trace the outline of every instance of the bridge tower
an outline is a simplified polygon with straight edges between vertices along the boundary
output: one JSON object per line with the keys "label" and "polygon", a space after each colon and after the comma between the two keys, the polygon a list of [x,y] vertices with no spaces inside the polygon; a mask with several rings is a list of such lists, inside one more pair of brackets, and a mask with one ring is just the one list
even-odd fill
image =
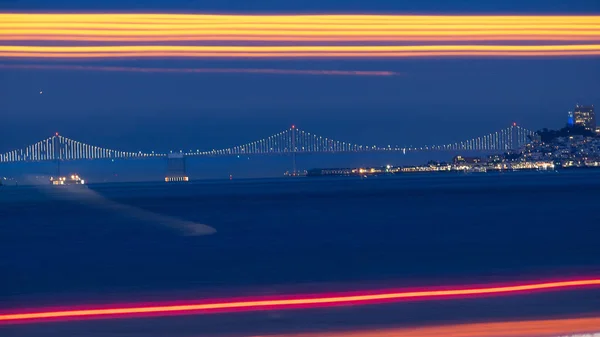
{"label": "bridge tower", "polygon": [[513,123],[510,128],[509,140],[510,144],[510,150],[518,150],[520,149],[529,142],[529,133],[524,129],[518,126],[517,127],[517,123]]}
{"label": "bridge tower", "polygon": [[186,157],[181,153],[174,154],[167,154],[167,172],[165,178],[165,182],[185,182],[189,181],[186,170]]}
{"label": "bridge tower", "polygon": [[57,131],[53,137],[52,136],[51,149],[51,158],[56,162],[57,168],[56,174],[58,178],[59,177],[61,176],[61,171],[60,167],[61,163],[61,158],[60,139],[59,134]]}
{"label": "bridge tower", "polygon": [[296,145],[296,136],[295,138],[296,132],[295,125],[292,125],[291,130],[291,134],[292,154],[291,152],[292,158],[292,176],[297,176],[296,155],[297,150]]}

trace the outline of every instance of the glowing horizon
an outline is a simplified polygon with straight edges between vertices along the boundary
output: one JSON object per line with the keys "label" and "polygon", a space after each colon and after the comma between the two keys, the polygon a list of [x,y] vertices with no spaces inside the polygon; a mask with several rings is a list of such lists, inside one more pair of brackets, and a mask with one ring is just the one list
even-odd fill
{"label": "glowing horizon", "polygon": [[[415,15],[221,15],[217,14],[71,13],[34,14],[20,13],[0,13],[0,58],[90,58],[135,57],[254,58],[319,57],[323,58],[438,57],[519,57],[600,56],[600,16],[573,16]],[[154,45],[139,45],[139,43],[161,43]]]}

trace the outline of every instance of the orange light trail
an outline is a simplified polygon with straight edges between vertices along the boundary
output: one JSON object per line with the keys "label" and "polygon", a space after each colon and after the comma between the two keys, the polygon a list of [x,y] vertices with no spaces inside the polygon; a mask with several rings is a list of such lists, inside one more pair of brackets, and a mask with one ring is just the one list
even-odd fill
{"label": "orange light trail", "polygon": [[232,29],[245,29],[250,30],[259,29],[314,30],[332,30],[336,31],[351,30],[359,30],[363,31],[376,30],[403,31],[420,30],[461,30],[469,31],[474,30],[503,30],[510,29],[522,31],[527,30],[538,30],[542,31],[555,30],[589,30],[594,31],[600,29],[600,24],[524,24],[520,23],[511,25],[503,24],[437,24],[433,23],[421,24],[398,24],[376,23],[361,24],[309,22],[305,23],[274,23],[270,22],[256,23],[228,23],[224,22],[212,23],[174,23],[170,24],[158,23],[121,23],[67,22],[28,22],[0,23],[0,29],[21,29],[28,30],[51,29],[94,29],[117,30],[173,30]]}
{"label": "orange light trail", "polygon": [[240,15],[206,14],[140,13],[53,13],[49,14],[43,13],[0,13],[0,21],[5,22],[125,22],[160,22],[164,23],[197,22],[309,22],[420,22],[469,23],[477,22],[484,23],[491,21],[509,23],[577,23],[598,24],[597,16],[561,15],[436,15],[366,15],[362,14],[350,15],[337,14],[325,15],[318,14],[312,15]]}
{"label": "orange light trail", "polygon": [[183,52],[198,53],[202,52],[231,53],[266,53],[331,52],[365,53],[374,52],[413,52],[428,51],[432,52],[445,51],[479,51],[516,52],[523,51],[527,52],[562,51],[600,51],[600,44],[590,44],[586,45],[553,45],[533,46],[513,45],[509,46],[501,45],[450,45],[428,46],[417,45],[409,46],[192,46],[158,45],[104,46],[0,46],[0,53],[9,52],[63,53],[87,53],[96,52],[111,53],[176,52]]}
{"label": "orange light trail", "polygon": [[391,46],[195,46],[159,45],[101,46],[0,46],[0,57],[21,58],[115,58],[138,57],[179,57],[208,58],[212,57],[223,58],[306,58],[341,57],[364,58],[383,58],[462,56],[566,56],[600,55],[600,45],[585,44],[583,45],[555,45],[533,46],[514,45],[510,46],[487,45]]}
{"label": "orange light trail", "polygon": [[530,30],[511,29],[495,30],[482,30],[478,29],[466,30],[447,29],[439,30],[390,30],[386,29],[374,30],[363,30],[356,26],[353,30],[330,30],[324,27],[311,30],[305,29],[299,29],[291,30],[279,28],[267,29],[192,29],[167,30],[163,29],[147,30],[127,30],[117,29],[113,30],[83,29],[72,30],[68,29],[0,29],[0,35],[25,35],[29,34],[36,35],[67,35],[76,34],[86,36],[121,36],[125,35],[132,36],[159,36],[182,35],[212,35],[216,36],[223,35],[259,35],[296,36],[318,36],[323,35],[346,36],[453,36],[486,36],[509,35],[573,35],[592,36],[600,39],[600,29],[594,30],[544,30],[540,29]]}
{"label": "orange light trail", "polygon": [[591,35],[587,36],[583,35],[504,35],[482,36],[370,36],[338,36],[334,35],[322,36],[311,36],[310,34],[293,36],[251,35],[196,35],[140,36],[80,35],[77,30],[68,35],[0,35],[0,41],[54,41],[58,40],[72,42],[155,42],[178,41],[211,41],[276,42],[440,42],[489,41],[529,41],[533,40],[540,41],[600,41],[600,37]]}
{"label": "orange light trail", "polygon": [[301,53],[297,52],[293,53],[245,53],[241,52],[237,53],[199,52],[140,52],[118,53],[42,53],[12,52],[0,53],[0,57],[19,59],[20,58],[40,59],[55,58],[66,59],[70,58],[75,59],[129,58],[138,58],[142,57],[157,58],[173,57],[180,58],[291,58],[403,58],[426,57],[471,57],[475,56],[490,57],[537,57],[560,56],[596,56],[600,55],[600,50],[596,51],[568,51],[502,52],[457,52],[453,51],[443,52],[388,52],[378,53],[374,52],[362,53],[353,53],[349,52],[335,53],[330,52],[324,53]]}
{"label": "orange light trail", "polygon": [[151,68],[129,67],[103,66],[62,65],[30,64],[0,64],[0,69],[29,69],[52,70],[73,70],[96,71],[129,72],[152,73],[237,73],[260,74],[293,75],[321,75],[344,76],[393,76],[400,75],[400,73],[389,71],[371,71],[349,70],[313,70],[291,69],[267,69],[245,68]]}
{"label": "orange light trail", "polygon": [[278,335],[271,335],[268,337],[438,337],[442,336],[447,337],[528,337],[551,336],[566,336],[578,334],[587,334],[592,337],[592,333],[600,332],[600,318],[588,318],[554,319],[510,322],[480,323],[435,326],[429,327],[392,328],[372,330],[352,331],[318,333],[305,333]]}
{"label": "orange light trail", "polygon": [[258,299],[216,300],[182,304],[159,303],[134,306],[118,306],[86,309],[56,310],[41,309],[27,312],[0,313],[0,324],[18,323],[39,320],[51,320],[88,319],[166,315],[178,315],[205,314],[219,312],[273,310],[372,304],[391,302],[427,300],[438,300],[469,297],[506,295],[513,294],[555,290],[553,291],[600,286],[600,279],[592,279],[498,286],[445,289],[438,288],[426,290],[404,291],[386,291],[337,294],[299,295],[294,296]]}
{"label": "orange light trail", "polygon": [[[545,57],[598,55],[600,38],[600,16],[476,16],[376,15],[238,15],[109,13],[105,14],[76,13],[70,14],[54,13],[48,14],[0,13],[0,57],[17,58],[37,57],[41,58],[168,57],[223,57],[227,58],[244,57],[282,58],[289,57],[363,58],[384,57],[457,57],[512,56],[516,57],[537,56]],[[162,43],[148,46],[139,43]],[[388,41],[388,45],[371,45]],[[200,45],[203,41],[212,42],[208,45]],[[120,56],[108,55],[108,51]],[[219,41],[222,45],[211,45]]]}

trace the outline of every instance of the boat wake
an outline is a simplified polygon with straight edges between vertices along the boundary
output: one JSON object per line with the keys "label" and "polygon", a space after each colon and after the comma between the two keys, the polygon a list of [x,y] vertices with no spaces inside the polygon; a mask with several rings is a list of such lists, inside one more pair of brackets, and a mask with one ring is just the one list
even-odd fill
{"label": "boat wake", "polygon": [[72,186],[62,186],[58,187],[48,186],[39,186],[42,191],[54,198],[78,202],[95,208],[117,213],[149,224],[153,224],[175,230],[183,235],[192,236],[210,235],[216,233],[216,230],[212,227],[202,224],[180,219],[174,217],[156,213],[132,206],[116,202],[107,198],[83,185],[74,185]]}

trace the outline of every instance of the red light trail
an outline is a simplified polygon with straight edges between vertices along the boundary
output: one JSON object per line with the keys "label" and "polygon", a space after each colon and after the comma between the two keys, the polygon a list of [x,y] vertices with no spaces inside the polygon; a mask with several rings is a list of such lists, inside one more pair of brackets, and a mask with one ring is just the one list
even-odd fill
{"label": "red light trail", "polygon": [[425,290],[388,291],[328,294],[284,296],[268,298],[215,299],[191,303],[157,303],[140,305],[113,305],[100,308],[73,309],[65,310],[40,309],[24,312],[12,312],[0,313],[0,324],[11,324],[42,320],[84,320],[104,318],[119,318],[149,316],[184,315],[245,311],[275,310],[359,305],[407,301],[437,300],[487,296],[494,296],[555,290],[553,291],[600,286],[600,278],[592,279],[506,285],[501,286],[444,288],[436,288]]}

